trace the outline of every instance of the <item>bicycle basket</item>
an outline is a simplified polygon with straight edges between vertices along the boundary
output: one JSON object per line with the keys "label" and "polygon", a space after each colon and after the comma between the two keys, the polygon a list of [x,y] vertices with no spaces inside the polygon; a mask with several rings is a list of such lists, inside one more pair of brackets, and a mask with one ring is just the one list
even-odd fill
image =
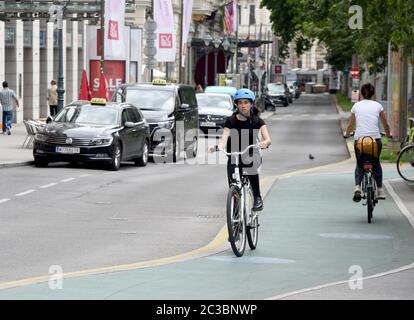
{"label": "bicycle basket", "polygon": [[375,138],[366,136],[368,137],[360,137],[357,141],[357,149],[360,155],[363,157],[378,159],[378,145],[375,139]]}

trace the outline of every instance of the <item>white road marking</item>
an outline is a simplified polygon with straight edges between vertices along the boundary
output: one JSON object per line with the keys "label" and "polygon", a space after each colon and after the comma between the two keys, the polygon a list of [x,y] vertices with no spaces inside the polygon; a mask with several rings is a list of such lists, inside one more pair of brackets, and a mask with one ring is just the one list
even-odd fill
{"label": "white road marking", "polygon": [[32,189],[18,194],[15,195],[18,197],[24,196],[31,193],[35,192],[36,191]]}
{"label": "white road marking", "polygon": [[1,199],[0,202],[0,204],[10,201],[10,199]]}
{"label": "white road marking", "polygon": [[91,174],[85,174],[79,177],[80,178],[89,177],[93,175]]}
{"label": "white road marking", "polygon": [[400,197],[397,194],[392,186],[389,182],[390,181],[384,181],[384,185],[397,205],[400,210],[403,214],[408,220],[412,227],[413,229],[414,227],[414,217],[407,208],[404,204]]}
{"label": "white road marking", "polygon": [[69,182],[75,180],[75,178],[67,178],[69,179],[61,180],[62,184],[63,183]]}
{"label": "white road marking", "polygon": [[[326,288],[335,286],[349,283],[349,279],[345,281],[340,281],[327,284],[314,287],[301,290],[294,291],[289,293],[279,295],[265,299],[266,300],[277,300],[304,293],[315,291]],[[409,265],[396,269],[381,273],[366,277],[362,278],[362,280],[368,280],[378,278],[397,273],[412,269],[414,268],[414,263]]]}
{"label": "white road marking", "polygon": [[50,188],[51,187],[57,185],[57,183],[52,183],[39,187],[42,189]]}

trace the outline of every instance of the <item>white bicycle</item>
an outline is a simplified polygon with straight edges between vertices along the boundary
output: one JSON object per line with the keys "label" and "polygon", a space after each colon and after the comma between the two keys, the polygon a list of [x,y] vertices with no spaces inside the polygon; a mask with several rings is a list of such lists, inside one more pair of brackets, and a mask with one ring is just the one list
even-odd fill
{"label": "white bicycle", "polygon": [[254,201],[253,193],[250,184],[248,176],[240,174],[240,162],[239,158],[251,149],[260,149],[260,145],[249,145],[243,152],[235,152],[229,153],[219,147],[219,150],[228,156],[235,157],[235,163],[236,165],[231,184],[229,188],[227,199],[227,225],[229,238],[228,239],[231,245],[232,250],[237,257],[241,257],[244,253],[246,244],[246,237],[251,250],[256,249],[258,241],[258,231],[259,225],[257,212],[252,210]]}

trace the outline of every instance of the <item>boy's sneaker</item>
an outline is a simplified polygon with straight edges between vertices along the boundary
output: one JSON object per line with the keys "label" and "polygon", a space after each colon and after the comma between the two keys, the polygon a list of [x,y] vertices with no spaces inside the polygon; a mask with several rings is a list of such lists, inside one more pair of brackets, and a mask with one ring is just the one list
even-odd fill
{"label": "boy's sneaker", "polygon": [[380,200],[384,200],[386,199],[384,190],[382,187],[377,189],[378,199]]}
{"label": "boy's sneaker", "polygon": [[6,132],[8,133],[6,134],[10,136],[11,134],[11,132],[9,128],[7,128]]}
{"label": "boy's sneaker", "polygon": [[353,201],[358,203],[359,202],[361,201],[362,197],[361,187],[358,185],[356,186],[355,187],[353,199]]}

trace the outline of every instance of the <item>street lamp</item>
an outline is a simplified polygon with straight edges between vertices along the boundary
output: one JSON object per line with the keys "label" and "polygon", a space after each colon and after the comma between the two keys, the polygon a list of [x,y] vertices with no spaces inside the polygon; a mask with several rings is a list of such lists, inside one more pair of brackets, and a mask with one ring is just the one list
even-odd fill
{"label": "street lamp", "polygon": [[223,48],[224,48],[225,58],[225,74],[227,74],[227,66],[228,56],[229,52],[228,52],[230,48],[230,43],[227,38],[225,38],[222,44]]}
{"label": "street lamp", "polygon": [[220,39],[215,39],[212,41],[214,48],[214,84],[217,85],[217,62],[218,50],[221,44],[222,43]]}
{"label": "street lamp", "polygon": [[67,6],[59,5],[52,5],[49,9],[50,20],[49,21],[53,23],[57,21],[57,25],[59,32],[58,38],[59,48],[59,70],[58,87],[57,91],[58,95],[58,108],[57,112],[63,109],[64,105],[64,95],[65,91],[64,86],[63,61],[63,18],[64,10]]}
{"label": "street lamp", "polygon": [[203,39],[205,47],[205,72],[204,85],[205,89],[208,85],[208,48],[212,40],[212,39],[211,35],[207,32],[206,32]]}

